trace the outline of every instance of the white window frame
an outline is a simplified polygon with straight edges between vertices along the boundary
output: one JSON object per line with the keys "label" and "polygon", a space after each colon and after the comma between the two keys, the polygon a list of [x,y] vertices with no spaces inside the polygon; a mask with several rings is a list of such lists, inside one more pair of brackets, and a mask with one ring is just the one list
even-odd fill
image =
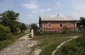
{"label": "white window frame", "polygon": [[67,22],[67,27],[70,27],[70,22]]}
{"label": "white window frame", "polygon": [[52,23],[48,22],[48,28],[51,28],[51,24]]}
{"label": "white window frame", "polygon": [[41,25],[44,27],[42,28],[45,28],[45,24]]}

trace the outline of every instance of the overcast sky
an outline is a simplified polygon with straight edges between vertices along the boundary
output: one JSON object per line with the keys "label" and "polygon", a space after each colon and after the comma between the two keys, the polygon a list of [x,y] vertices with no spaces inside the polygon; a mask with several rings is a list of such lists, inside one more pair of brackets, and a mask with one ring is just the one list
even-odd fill
{"label": "overcast sky", "polygon": [[85,17],[85,0],[0,0],[0,13],[4,12],[6,10],[12,10],[16,12],[19,12],[20,16],[19,17],[19,21],[23,22],[27,24],[34,23],[38,23],[39,17],[39,16],[46,15],[58,15],[56,14],[64,15],[69,16],[67,15],[71,16],[76,19],[79,19],[79,17]]}

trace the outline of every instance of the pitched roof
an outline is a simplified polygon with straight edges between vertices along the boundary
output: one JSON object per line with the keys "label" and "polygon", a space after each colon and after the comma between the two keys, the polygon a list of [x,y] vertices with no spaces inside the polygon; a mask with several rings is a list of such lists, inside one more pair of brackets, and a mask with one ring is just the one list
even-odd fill
{"label": "pitched roof", "polygon": [[75,21],[75,19],[70,16],[40,16],[42,22],[43,21]]}

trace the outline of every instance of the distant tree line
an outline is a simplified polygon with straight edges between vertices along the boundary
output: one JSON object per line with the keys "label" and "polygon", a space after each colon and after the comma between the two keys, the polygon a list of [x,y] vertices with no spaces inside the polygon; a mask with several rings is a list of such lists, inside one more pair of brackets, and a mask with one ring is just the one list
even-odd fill
{"label": "distant tree line", "polygon": [[19,17],[18,19],[19,15],[19,13],[17,13],[11,10],[8,10],[0,14],[0,40],[7,39],[7,38],[11,38],[11,35],[20,31],[21,32],[22,32],[27,29],[26,25],[25,24],[18,21]]}

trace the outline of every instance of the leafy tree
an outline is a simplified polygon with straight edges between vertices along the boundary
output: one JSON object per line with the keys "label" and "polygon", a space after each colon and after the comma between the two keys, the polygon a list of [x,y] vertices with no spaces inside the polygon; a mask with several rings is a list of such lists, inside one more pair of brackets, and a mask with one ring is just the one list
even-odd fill
{"label": "leafy tree", "polygon": [[38,35],[38,30],[39,30],[37,25],[33,23],[32,25],[31,23],[31,29],[35,30],[34,31],[34,34],[35,36]]}
{"label": "leafy tree", "polygon": [[15,12],[11,10],[8,10],[6,11],[1,14],[0,13],[2,24],[5,26],[9,26],[12,32],[16,32],[13,30],[16,30],[17,26],[17,23],[19,22],[17,22],[19,14],[20,13],[15,13]]}
{"label": "leafy tree", "polygon": [[20,29],[21,31],[26,30],[27,30],[27,28],[25,24],[24,23],[20,23]]}
{"label": "leafy tree", "polygon": [[11,34],[12,35],[9,27],[8,27],[1,25],[0,26],[0,40],[8,39],[11,38]]}
{"label": "leafy tree", "polygon": [[38,26],[37,25],[33,23],[32,25],[31,23],[31,29],[38,29]]}
{"label": "leafy tree", "polygon": [[80,17],[80,20],[83,26],[85,26],[85,18],[84,17]]}
{"label": "leafy tree", "polygon": [[18,20],[19,13],[15,13],[15,12],[11,10],[8,10],[6,11],[1,14],[2,18],[6,19],[9,20],[7,19],[12,20]]}

